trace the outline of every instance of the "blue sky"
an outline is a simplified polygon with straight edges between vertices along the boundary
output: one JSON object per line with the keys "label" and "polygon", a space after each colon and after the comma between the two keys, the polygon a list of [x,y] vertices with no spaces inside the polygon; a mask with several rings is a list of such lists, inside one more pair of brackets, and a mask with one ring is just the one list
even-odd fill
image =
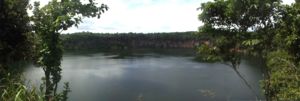
{"label": "blue sky", "polygon": [[[95,0],[100,3],[104,3],[108,5],[110,9],[102,15],[100,19],[92,18],[85,18],[78,28],[73,27],[62,33],[69,33],[85,31],[94,32],[111,32],[109,33],[118,32],[163,32],[186,31],[196,31],[198,27],[203,24],[197,19],[197,15],[201,12],[196,10],[200,5],[201,3],[209,1],[214,1],[212,0]],[[40,1],[42,5],[47,3],[50,0],[34,0],[36,1]],[[283,2],[289,4],[295,1],[293,0],[283,0]]]}

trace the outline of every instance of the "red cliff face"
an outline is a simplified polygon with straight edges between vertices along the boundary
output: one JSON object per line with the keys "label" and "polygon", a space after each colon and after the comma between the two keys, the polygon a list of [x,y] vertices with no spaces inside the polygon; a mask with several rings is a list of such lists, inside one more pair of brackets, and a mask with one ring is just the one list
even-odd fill
{"label": "red cliff face", "polygon": [[[152,40],[134,40],[136,41],[132,41],[130,45],[127,47],[138,48],[193,48],[198,45],[199,45],[199,42],[195,40],[187,40],[181,41],[165,40],[156,41]],[[126,46],[128,45],[123,44]]]}
{"label": "red cliff face", "polygon": [[200,42],[196,40],[183,40],[179,41],[173,40],[132,40],[128,41],[120,40],[108,40],[99,42],[90,40],[83,40],[83,41],[68,43],[64,43],[65,48],[67,49],[71,48],[70,49],[74,48],[76,49],[80,48],[81,49],[85,49],[102,48],[109,48],[107,49],[114,48],[131,48],[135,49],[144,48],[193,48],[198,45],[199,45]]}

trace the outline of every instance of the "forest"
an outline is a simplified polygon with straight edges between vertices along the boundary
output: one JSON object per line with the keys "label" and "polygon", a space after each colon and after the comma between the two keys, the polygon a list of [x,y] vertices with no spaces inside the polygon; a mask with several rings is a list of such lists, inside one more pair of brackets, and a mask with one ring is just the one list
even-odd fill
{"label": "forest", "polygon": [[113,50],[118,50],[135,49],[150,48],[154,49],[161,48],[161,49],[166,48],[193,48],[198,45],[199,45],[201,38],[197,38],[196,32],[179,32],[157,33],[98,33],[80,32],[82,33],[62,34],[62,36],[61,36],[64,49],[70,50],[73,49],[92,49]]}
{"label": "forest", "polygon": [[[263,78],[260,82],[261,91],[265,97],[261,100],[272,101],[300,101],[300,0],[296,0],[291,5],[283,4],[281,0],[215,0],[202,3],[198,9],[199,13],[198,18],[203,24],[197,32],[192,31],[182,32],[133,33],[97,33],[83,32],[64,34],[60,33],[73,26],[77,26],[82,23],[82,19],[87,18],[98,18],[109,11],[109,5],[95,3],[95,0],[89,0],[88,3],[83,3],[79,0],[51,0],[48,4],[41,6],[39,2],[29,5],[29,0],[1,0],[0,3],[0,92],[0,101],[68,101],[68,94],[73,90],[69,86],[68,82],[64,82],[63,89],[59,89],[59,83],[63,77],[62,74],[63,70],[61,61],[65,50],[97,49],[110,50],[121,50],[141,48],[159,49],[170,48],[193,48],[198,53],[194,56],[203,62],[214,63],[223,63],[232,67],[236,73],[238,73],[243,57],[248,56],[256,57],[261,59],[263,63]],[[24,63],[31,63],[38,67],[43,71],[42,83],[36,87],[28,87],[22,73],[25,68],[22,67]],[[199,91],[211,95],[214,93],[204,90]],[[32,10],[33,15],[29,15],[27,10]]]}

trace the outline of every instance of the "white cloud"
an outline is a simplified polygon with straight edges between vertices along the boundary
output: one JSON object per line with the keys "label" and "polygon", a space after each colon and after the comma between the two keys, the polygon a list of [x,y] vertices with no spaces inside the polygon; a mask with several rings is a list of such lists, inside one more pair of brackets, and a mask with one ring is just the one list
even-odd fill
{"label": "white cloud", "polygon": [[284,4],[288,4],[295,3],[295,0],[282,0]]}
{"label": "white cloud", "polygon": [[[80,24],[78,28],[73,27],[63,32],[66,33],[79,32],[83,31],[98,32],[162,32],[185,31],[196,31],[198,27],[203,24],[198,20],[198,14],[201,12],[196,10],[202,2],[213,1],[211,0],[102,0],[100,1],[108,5],[110,9],[102,15],[100,19],[94,18],[87,18],[82,21],[84,22]],[[284,4],[289,4],[294,2],[294,0],[283,0]],[[50,0],[40,0],[42,5],[46,4]]]}
{"label": "white cloud", "polygon": [[188,0],[188,2],[185,0],[163,0],[165,1],[159,0],[108,0],[103,2],[108,5],[110,9],[102,15],[100,19],[91,18],[89,19],[84,19],[84,23],[77,28],[75,27],[71,28],[64,32],[92,31],[90,32],[161,32],[182,31],[195,31],[202,23],[196,18],[199,12],[195,9],[200,6],[200,2],[196,0]]}

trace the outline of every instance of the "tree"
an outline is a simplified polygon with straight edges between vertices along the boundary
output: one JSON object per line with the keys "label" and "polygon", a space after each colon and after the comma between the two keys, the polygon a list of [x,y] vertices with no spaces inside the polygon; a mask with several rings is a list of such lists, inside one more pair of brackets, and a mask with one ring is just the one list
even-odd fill
{"label": "tree", "polygon": [[39,94],[33,89],[27,89],[23,81],[20,71],[21,71],[18,65],[23,61],[26,60],[26,61],[31,59],[33,44],[31,39],[33,34],[30,33],[29,18],[27,14],[28,4],[29,0],[0,0],[0,95],[1,93],[0,101],[25,100],[36,101],[40,99]]}
{"label": "tree", "polygon": [[263,88],[267,90],[264,92],[270,96],[270,100],[291,101],[296,101],[300,100],[300,65],[299,67],[300,59],[299,51],[300,43],[299,39],[300,37],[300,28],[299,30],[300,22],[300,18],[299,13],[300,15],[299,3],[295,2],[297,3],[290,5],[280,5],[280,9],[279,13],[281,16],[277,23],[275,23],[274,33],[271,42],[274,47],[274,50],[271,50],[266,53],[267,74],[270,76],[263,82],[264,84]]}
{"label": "tree", "polygon": [[296,3],[291,5],[283,5],[280,0],[216,0],[213,2],[202,3],[201,8],[202,11],[198,18],[205,24],[199,30],[201,36],[209,37],[208,41],[200,46],[198,52],[199,50],[200,55],[205,54],[201,57],[205,60],[209,60],[213,59],[225,62],[230,62],[236,71],[242,56],[245,55],[259,56],[264,59],[267,65],[265,75],[265,79],[263,82],[263,86],[267,100],[280,100],[287,101],[300,99],[300,89],[299,77],[300,79],[299,62],[300,58],[299,47],[300,43],[299,39],[300,33],[299,34],[300,19],[299,0],[296,0]]}
{"label": "tree", "polygon": [[99,7],[93,0],[89,0],[88,4],[84,4],[79,0],[63,0],[59,1],[53,0],[46,5],[42,7],[38,7],[40,6],[39,2],[35,2],[34,5],[33,16],[30,18],[33,22],[33,28],[34,32],[39,36],[40,40],[39,50],[38,52],[39,58],[37,62],[43,69],[45,73],[45,89],[46,87],[45,96],[45,100],[51,100],[53,96],[56,96],[57,83],[60,81],[61,77],[60,73],[61,73],[60,63],[62,56],[62,48],[61,41],[59,37],[61,31],[66,30],[71,27],[75,25],[76,26],[81,23],[83,17],[96,17],[100,18],[100,16],[103,12],[109,8],[105,4],[101,4]]}
{"label": "tree", "polygon": [[[235,69],[240,62],[240,55],[245,52],[251,52],[247,49],[251,49],[247,46],[254,46],[259,45],[262,40],[256,31],[269,27],[272,27],[272,22],[270,17],[277,17],[274,14],[276,5],[278,5],[280,0],[271,0],[273,1],[267,0],[216,0],[213,2],[202,3],[201,8],[202,12],[199,16],[199,19],[205,24],[198,30],[202,35],[209,38],[209,46],[214,49],[210,49],[215,56],[219,56],[219,60],[220,59],[225,62],[230,62]],[[203,44],[208,46],[208,44]]]}
{"label": "tree", "polygon": [[1,72],[8,69],[7,65],[13,63],[17,61],[24,60],[24,58],[28,58],[31,57],[27,54],[29,54],[31,45],[29,43],[31,42],[27,39],[29,38],[28,33],[30,31],[29,26],[29,18],[27,14],[27,10],[28,0],[1,0],[0,3],[0,55],[0,72]]}

